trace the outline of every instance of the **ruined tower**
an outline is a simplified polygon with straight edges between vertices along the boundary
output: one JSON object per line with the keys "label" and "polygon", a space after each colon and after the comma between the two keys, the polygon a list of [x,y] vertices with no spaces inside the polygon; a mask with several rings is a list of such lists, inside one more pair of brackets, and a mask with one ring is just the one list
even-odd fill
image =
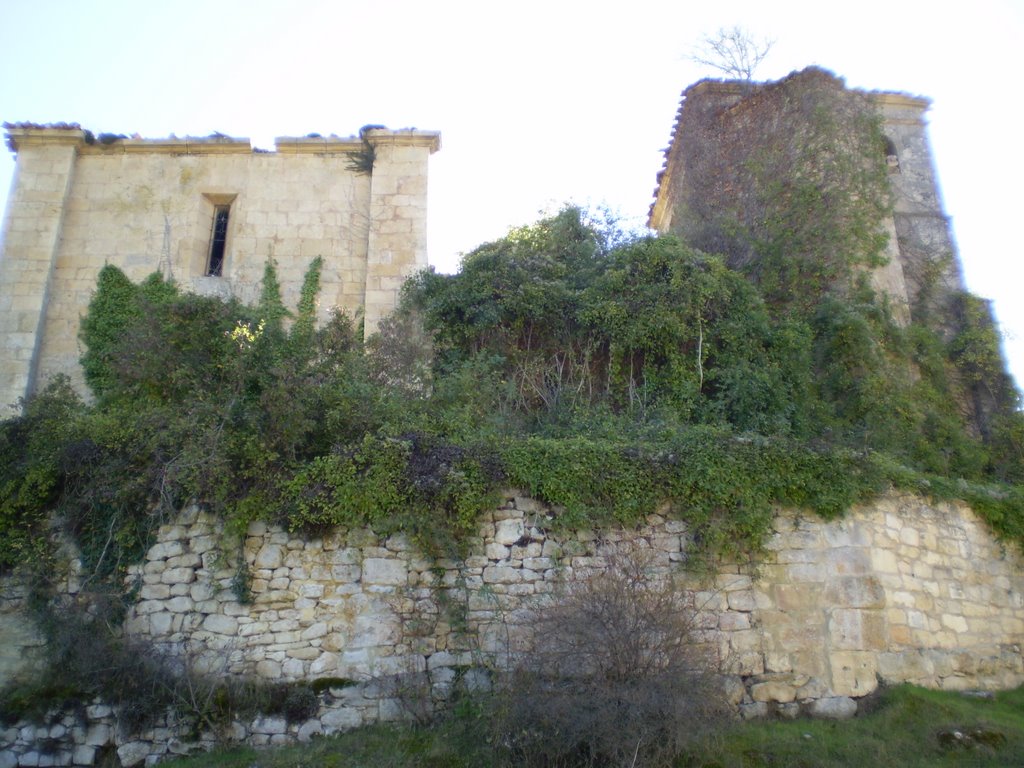
{"label": "ruined tower", "polygon": [[[733,266],[745,266],[757,257],[748,237],[736,234],[736,224],[753,230],[765,206],[748,184],[754,169],[772,161],[764,156],[769,143],[776,152],[805,148],[813,155],[812,122],[825,122],[836,132],[848,126],[835,112],[878,118],[885,145],[879,148],[887,168],[892,208],[876,225],[888,238],[883,254],[887,263],[872,270],[873,284],[889,296],[896,318],[906,323],[914,315],[943,305],[950,295],[964,290],[955,244],[939,193],[924,118],[929,100],[896,92],[866,92],[846,88],[842,79],[814,66],[772,83],[703,80],[685,89],[650,213],[649,226],[661,232],[673,232],[699,248],[725,254]],[[817,183],[828,184],[830,158],[823,156]],[[774,179],[783,187],[787,178]]]}

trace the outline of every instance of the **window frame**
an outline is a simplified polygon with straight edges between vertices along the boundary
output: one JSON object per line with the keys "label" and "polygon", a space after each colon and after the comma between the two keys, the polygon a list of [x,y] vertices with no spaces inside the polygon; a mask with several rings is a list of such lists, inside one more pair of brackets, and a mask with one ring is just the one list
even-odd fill
{"label": "window frame", "polygon": [[222,277],[228,236],[228,229],[230,221],[230,204],[221,204],[214,207],[213,217],[209,245],[207,253],[205,275],[209,277]]}

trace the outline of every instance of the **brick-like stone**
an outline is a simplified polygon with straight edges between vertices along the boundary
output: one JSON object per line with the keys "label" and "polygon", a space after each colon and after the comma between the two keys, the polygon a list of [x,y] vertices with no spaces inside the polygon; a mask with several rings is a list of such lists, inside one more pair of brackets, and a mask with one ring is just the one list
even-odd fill
{"label": "brick-like stone", "polygon": [[236,635],[238,632],[238,624],[237,619],[220,614],[210,614],[203,621],[202,626],[204,630],[217,634],[226,635]]}
{"label": "brick-like stone", "polygon": [[256,674],[263,679],[276,680],[281,677],[281,665],[277,661],[265,659],[257,663],[255,667]]}
{"label": "brick-like stone", "polygon": [[749,629],[751,625],[749,613],[745,613],[731,611],[721,614],[718,618],[718,627],[723,631],[729,632],[733,631]]}
{"label": "brick-like stone", "polygon": [[[948,628],[954,632],[961,633],[967,632],[969,627],[967,622],[962,616],[950,614],[942,614],[940,618],[942,625]],[[989,622],[985,622],[986,627]]]}
{"label": "brick-like stone", "polygon": [[363,721],[357,710],[347,707],[338,707],[329,710],[323,713],[320,718],[324,733],[328,735],[332,733],[347,731],[359,727]]}
{"label": "brick-like stone", "polygon": [[741,590],[727,593],[727,600],[728,606],[731,611],[738,611],[747,612],[754,611],[757,607],[756,600],[753,591],[749,590]]}
{"label": "brick-like stone", "polygon": [[199,554],[191,552],[187,552],[180,555],[168,558],[166,562],[166,566],[173,569],[184,568],[198,568],[201,564],[201,558]]}
{"label": "brick-like stone", "polygon": [[383,585],[398,586],[406,584],[408,580],[408,570],[405,562],[397,559],[377,558],[368,558],[363,561],[362,568],[362,579],[364,583],[372,585]]}
{"label": "brick-like stone", "polygon": [[170,568],[163,571],[161,575],[161,583],[169,585],[188,584],[192,583],[195,579],[195,571],[191,568]]}
{"label": "brick-like stone", "polygon": [[323,727],[320,719],[314,719],[304,722],[299,728],[296,737],[299,743],[308,743],[312,740],[314,736],[323,735]]}
{"label": "brick-like stone", "polygon": [[[147,559],[151,561],[165,560],[172,557],[176,557],[184,554],[185,548],[181,541],[173,540],[165,540],[153,545],[147,553]],[[163,534],[168,535],[170,531]]]}
{"label": "brick-like stone", "polygon": [[525,534],[525,524],[522,518],[514,518],[505,520],[498,521],[495,526],[494,540],[497,544],[507,546],[515,544],[523,538]]}
{"label": "brick-like stone", "polygon": [[161,584],[147,584],[143,585],[139,592],[140,598],[144,600],[163,600],[170,597],[170,585],[159,583]]}
{"label": "brick-like stone", "polygon": [[758,683],[751,687],[751,697],[756,702],[790,702],[795,700],[796,696],[796,688],[789,683],[777,681],[766,681],[768,682]]}
{"label": "brick-like stone", "polygon": [[287,733],[287,722],[284,717],[268,716],[261,716],[256,718],[252,725],[252,733],[271,735],[283,734]]}
{"label": "brick-like stone", "polygon": [[285,549],[283,545],[272,543],[267,543],[262,546],[257,553],[252,567],[259,569],[273,570],[281,567],[284,560],[285,553]]}
{"label": "brick-like stone", "polygon": [[886,601],[885,591],[880,581],[877,577],[865,575],[861,576],[841,577],[834,580],[827,585],[825,594],[828,602],[839,607],[854,608],[880,608],[884,606]]}
{"label": "brick-like stone", "polygon": [[164,602],[166,609],[173,613],[185,613],[191,611],[194,607],[194,602],[189,596],[181,595],[172,598]]}
{"label": "brick-like stone", "polygon": [[814,717],[839,720],[852,718],[856,714],[858,707],[856,702],[851,698],[844,696],[830,697],[815,700],[811,703],[808,711]]}
{"label": "brick-like stone", "polygon": [[108,744],[111,740],[113,735],[113,731],[110,725],[103,723],[90,723],[85,733],[84,743],[89,746],[98,747]]}
{"label": "brick-like stone", "polygon": [[310,664],[309,672],[311,676],[316,676],[329,675],[335,672],[338,668],[339,657],[336,653],[330,652],[321,652]]}
{"label": "brick-like stone", "polygon": [[843,651],[829,654],[829,662],[832,674],[832,683],[831,687],[834,694],[838,696],[861,697],[873,692],[877,687],[877,663],[875,654],[869,652]]}
{"label": "brick-like stone", "polygon": [[132,741],[120,745],[117,749],[117,754],[121,764],[125,768],[129,768],[143,764],[150,753],[151,747],[150,743],[141,741]]}
{"label": "brick-like stone", "polygon": [[485,583],[492,584],[513,584],[522,581],[522,573],[520,569],[506,566],[491,566],[484,569],[483,574],[483,579]]}
{"label": "brick-like stone", "polygon": [[[93,765],[96,751],[96,747],[85,744],[79,744],[74,747],[71,758],[73,765],[88,766]],[[15,762],[9,764],[13,766],[18,764],[16,759]],[[0,757],[0,768],[4,765]]]}

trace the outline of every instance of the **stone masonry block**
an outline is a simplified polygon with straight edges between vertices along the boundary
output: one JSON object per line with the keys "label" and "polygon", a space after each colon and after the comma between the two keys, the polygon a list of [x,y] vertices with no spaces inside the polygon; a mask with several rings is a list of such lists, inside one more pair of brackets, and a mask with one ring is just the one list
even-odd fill
{"label": "stone masonry block", "polygon": [[756,702],[791,702],[795,700],[796,696],[796,688],[789,683],[777,681],[767,681],[769,682],[757,683],[751,687],[751,697]]}
{"label": "stone masonry block", "polygon": [[235,635],[238,630],[238,624],[237,619],[219,614],[210,614],[205,619],[202,625],[203,629],[214,634],[231,635]]}
{"label": "stone masonry block", "polygon": [[825,598],[828,603],[841,607],[856,608],[882,608],[885,603],[885,591],[878,579],[872,576],[853,576],[838,578],[828,584],[826,588]]}
{"label": "stone masonry block", "polygon": [[407,584],[408,578],[408,570],[405,561],[392,558],[367,558],[363,561],[362,570],[362,579],[364,583],[374,585],[388,585],[395,586]]}
{"label": "stone masonry block", "polygon": [[495,525],[495,542],[500,545],[509,546],[516,543],[522,538],[526,531],[525,524],[521,518],[514,518],[507,520],[499,520]]}
{"label": "stone masonry block", "polygon": [[861,651],[839,651],[829,654],[829,661],[832,677],[831,686],[833,694],[840,696],[861,697],[873,692],[877,687],[877,657],[874,653]]}
{"label": "stone masonry block", "polygon": [[879,611],[854,609],[836,609],[831,612],[829,620],[829,634],[833,648],[853,650],[881,650],[886,647],[887,639],[886,624],[883,613]]}

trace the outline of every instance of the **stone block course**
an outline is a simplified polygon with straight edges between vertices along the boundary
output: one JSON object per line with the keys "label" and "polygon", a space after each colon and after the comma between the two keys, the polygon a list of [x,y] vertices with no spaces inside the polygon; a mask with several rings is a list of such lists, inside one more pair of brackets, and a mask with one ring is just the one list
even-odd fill
{"label": "stone block course", "polygon": [[[645,527],[629,531],[556,533],[542,504],[510,491],[510,502],[481,519],[480,536],[464,561],[427,559],[403,537],[381,538],[369,530],[337,531],[306,542],[262,521],[249,525],[242,553],[253,576],[251,603],[241,603],[227,587],[234,572],[177,566],[177,559],[198,552],[218,558],[221,539],[217,522],[194,507],[161,531],[144,564],[131,571],[147,580],[125,626],[129,632],[171,649],[187,644],[210,669],[222,669],[228,657],[230,673],[276,682],[340,677],[369,682],[323,701],[315,718],[298,724],[237,724],[249,742],[293,741],[397,715],[398,709],[373,681],[383,676],[429,669],[439,692],[482,658],[503,659],[524,615],[558,596],[573,582],[608,566],[609,541],[639,546],[653,553],[660,574],[671,574],[699,610],[696,627],[717,651],[746,716],[773,711],[788,716],[803,711],[825,717],[844,717],[883,680],[951,689],[1009,687],[1024,682],[1024,571],[1020,555],[1012,550],[987,560],[985,568],[948,567],[948,557],[928,542],[958,540],[975,552],[998,552],[1000,548],[968,508],[952,504],[938,510],[910,497],[892,495],[830,523],[784,511],[777,519],[765,562],[753,572],[727,562],[713,578],[689,576],[665,557],[663,541],[686,539],[682,524],[653,514]],[[85,730],[80,743],[97,748],[110,741],[102,730]],[[167,749],[149,742],[147,756]],[[918,541],[916,556],[907,549],[906,541]]]}

